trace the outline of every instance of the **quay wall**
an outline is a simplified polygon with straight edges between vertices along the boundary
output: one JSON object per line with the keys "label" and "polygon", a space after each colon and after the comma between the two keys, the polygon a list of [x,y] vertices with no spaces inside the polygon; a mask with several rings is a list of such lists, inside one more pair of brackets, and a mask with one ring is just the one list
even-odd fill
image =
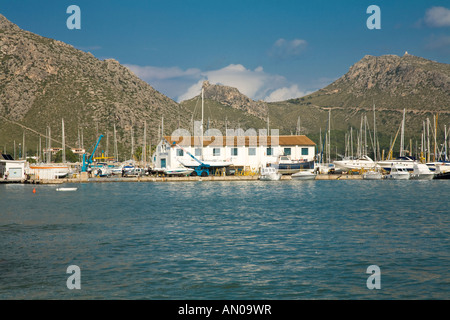
{"label": "quay wall", "polygon": [[[36,184],[52,184],[75,183],[82,183],[89,182],[87,183],[116,182],[175,182],[198,181],[251,181],[258,180],[258,175],[253,176],[223,176],[193,177],[189,176],[185,177],[157,177],[153,176],[135,177],[118,177],[100,178],[96,177],[92,178],[74,178],[52,179],[29,180],[27,183]],[[363,176],[359,175],[324,174],[317,175],[315,180],[361,180]],[[281,180],[292,180],[291,175],[283,175]]]}

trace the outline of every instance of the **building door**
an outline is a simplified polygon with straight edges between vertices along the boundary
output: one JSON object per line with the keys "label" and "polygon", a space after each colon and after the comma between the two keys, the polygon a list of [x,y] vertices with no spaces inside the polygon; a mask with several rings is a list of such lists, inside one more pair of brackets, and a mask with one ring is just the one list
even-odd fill
{"label": "building door", "polygon": [[161,159],[161,168],[166,168],[166,159],[164,158],[165,159]]}

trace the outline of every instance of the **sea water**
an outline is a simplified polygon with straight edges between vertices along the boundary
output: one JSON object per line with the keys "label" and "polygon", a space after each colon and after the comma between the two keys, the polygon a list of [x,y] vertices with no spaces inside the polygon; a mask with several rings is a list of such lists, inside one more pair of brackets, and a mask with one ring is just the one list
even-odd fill
{"label": "sea water", "polygon": [[[449,181],[363,181],[328,181],[156,182],[87,183],[63,186],[78,187],[78,191],[58,192],[55,185],[0,184],[0,299],[211,299],[215,300],[254,299],[290,300],[305,299],[450,299],[450,236]],[[373,276],[368,268],[375,265],[381,270],[377,277],[379,288],[369,288],[368,279]],[[81,289],[69,289],[72,275],[70,266],[78,266],[77,280]]]}

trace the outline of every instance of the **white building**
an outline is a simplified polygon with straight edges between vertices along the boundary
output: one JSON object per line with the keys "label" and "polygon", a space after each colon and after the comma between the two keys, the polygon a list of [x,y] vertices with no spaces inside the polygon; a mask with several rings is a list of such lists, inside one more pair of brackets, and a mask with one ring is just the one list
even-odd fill
{"label": "white building", "polygon": [[213,167],[233,166],[257,170],[261,167],[264,167],[271,163],[277,163],[281,156],[285,156],[291,161],[297,161],[310,162],[314,160],[315,152],[315,143],[302,134],[297,136],[245,136],[223,137],[203,137],[203,150],[201,149],[201,137],[178,137],[177,141],[166,135],[158,144],[155,152],[152,157],[153,167],[159,169],[180,167],[181,165],[194,167],[198,164],[186,151]]}
{"label": "white building", "polygon": [[0,179],[6,181],[25,181],[26,179],[26,171],[25,173],[26,160],[12,160],[0,159]]}
{"label": "white building", "polygon": [[28,171],[28,174],[32,175],[34,179],[39,180],[50,180],[67,177],[71,169],[67,165],[59,164],[30,164]]}

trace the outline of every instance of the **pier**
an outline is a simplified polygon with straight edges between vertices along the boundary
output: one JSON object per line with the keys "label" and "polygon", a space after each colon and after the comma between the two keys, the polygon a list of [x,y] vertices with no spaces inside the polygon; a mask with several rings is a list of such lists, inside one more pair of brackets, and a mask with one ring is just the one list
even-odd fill
{"label": "pier", "polygon": [[[248,176],[215,176],[211,175],[206,177],[193,176],[171,177],[154,176],[132,177],[99,177],[85,178],[83,179],[79,177],[75,178],[47,179],[31,179],[25,182],[31,184],[52,184],[75,183],[86,183],[121,182],[178,182],[201,181],[257,181],[259,177],[258,175]],[[362,175],[332,174],[321,174],[316,176],[316,180],[362,180]],[[291,175],[282,175],[281,181],[292,180]]]}

